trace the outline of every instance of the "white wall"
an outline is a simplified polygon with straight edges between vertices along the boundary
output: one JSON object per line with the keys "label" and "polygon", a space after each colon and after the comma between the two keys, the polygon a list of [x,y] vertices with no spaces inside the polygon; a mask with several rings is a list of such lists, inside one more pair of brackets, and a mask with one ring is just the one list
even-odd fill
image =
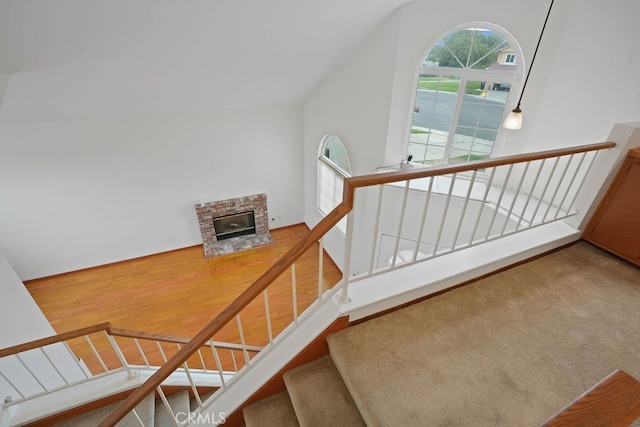
{"label": "white wall", "polygon": [[[382,164],[397,164],[406,153],[406,141],[415,89],[416,66],[436,41],[454,27],[467,23],[491,22],[503,28],[515,37],[523,51],[525,70],[531,60],[549,4],[522,0],[454,0],[447,2],[415,0],[404,5],[373,34],[361,48],[316,91],[305,105],[304,113],[305,125],[305,221],[313,226],[320,218],[315,205],[316,179],[316,160],[318,143],[324,134],[334,132],[343,140],[351,159],[355,174],[372,173]],[[640,120],[640,42],[640,2],[633,0],[565,0],[555,3],[522,103],[524,125],[521,131],[504,131],[496,141],[494,155],[504,155],[585,144],[604,141],[615,123]],[[567,112],[569,120],[560,119]]]}
{"label": "white wall", "polygon": [[[604,2],[596,0],[564,0],[555,2],[522,102],[524,117],[523,130],[510,131],[497,141],[497,154],[511,154],[604,141],[615,123],[640,120],[640,46],[637,42],[640,38],[640,2],[633,0],[615,0]],[[403,6],[388,141],[390,147],[406,138],[411,102],[414,90],[415,67],[436,40],[454,26],[467,22],[487,21],[499,25],[512,34],[523,49],[525,57],[525,68],[529,66],[550,2],[484,0],[480,2],[473,0],[458,0],[436,3],[431,0],[416,0]],[[567,119],[558,118],[566,113]]]}
{"label": "white wall", "polygon": [[[354,174],[372,173],[378,166],[399,162],[405,151],[405,140],[414,89],[415,66],[434,41],[451,28],[465,22],[489,21],[505,28],[519,41],[529,62],[548,6],[526,0],[453,0],[449,2],[413,0],[388,18],[345,63],[337,69],[309,98],[302,111],[299,106],[274,107],[195,114],[0,124],[0,246],[23,280],[201,243],[192,205],[202,197],[206,201],[266,191],[274,228],[304,220],[312,226],[321,218],[316,207],[316,156],[321,137],[330,132],[342,138],[351,159]],[[639,120],[640,112],[640,38],[640,3],[635,0],[567,0],[556,2],[522,105],[525,112],[524,128],[497,142],[504,154],[605,140],[614,123]],[[570,112],[570,119],[561,122],[559,113]]]}
{"label": "white wall", "polygon": [[[2,326],[0,334],[0,349],[57,334],[27,290],[2,252],[0,252],[0,322]],[[37,393],[41,390],[33,378],[13,356],[0,359],[0,372],[9,377],[12,382],[24,392]],[[49,385],[60,385],[61,380],[54,370],[46,362],[41,354],[35,354],[30,353],[23,359],[30,368],[35,371],[39,379]],[[67,369],[75,366],[73,360],[62,346],[62,353],[59,347],[50,345],[48,355],[52,356],[61,369],[66,373]],[[0,397],[11,396],[15,399],[19,397],[17,393],[4,379],[0,379]]]}
{"label": "white wall", "polygon": [[0,67],[0,106],[3,106],[2,105],[8,84],[9,84],[10,76],[7,72],[6,74]]}
{"label": "white wall", "polygon": [[396,40],[399,15],[396,13],[386,21],[381,26],[354,54],[351,59],[344,64],[320,87],[316,91],[304,105],[304,116],[305,210],[305,221],[310,225],[315,225],[321,218],[317,208],[317,163],[319,146],[323,137],[328,134],[335,134],[341,139],[349,156],[353,175],[359,175],[370,173],[378,166],[383,166],[391,91],[390,82],[393,76]]}
{"label": "white wall", "polygon": [[615,123],[639,121],[640,119],[640,29],[640,2],[633,0],[615,0],[604,2],[596,0],[570,0],[555,3],[560,7],[555,6],[548,26],[549,36],[541,47],[524,96],[522,107],[526,114],[522,133],[516,132],[509,136],[510,141],[504,150],[509,153],[516,151],[520,145],[530,151],[555,147],[605,141]]}
{"label": "white wall", "polygon": [[0,290],[1,294],[0,303],[0,325],[2,325],[0,336],[0,349],[56,334],[54,330],[17,275],[9,262],[0,250]]}
{"label": "white wall", "polygon": [[194,206],[200,200],[211,201],[259,193],[267,193],[271,228],[303,222],[302,110],[299,105],[245,110],[225,110],[212,113],[0,124],[0,207],[0,245],[23,281],[30,279],[184,247],[202,243]]}

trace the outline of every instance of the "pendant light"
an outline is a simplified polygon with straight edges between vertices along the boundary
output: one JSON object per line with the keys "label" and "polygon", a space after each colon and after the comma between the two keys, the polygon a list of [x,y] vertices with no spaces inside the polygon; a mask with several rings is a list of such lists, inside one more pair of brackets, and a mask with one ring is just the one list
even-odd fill
{"label": "pendant light", "polygon": [[502,126],[505,128],[514,130],[521,129],[522,123],[522,112],[520,108],[521,101],[535,60],[551,11],[554,1],[552,0],[549,7],[535,50],[530,64],[527,73],[517,105],[505,119]]}

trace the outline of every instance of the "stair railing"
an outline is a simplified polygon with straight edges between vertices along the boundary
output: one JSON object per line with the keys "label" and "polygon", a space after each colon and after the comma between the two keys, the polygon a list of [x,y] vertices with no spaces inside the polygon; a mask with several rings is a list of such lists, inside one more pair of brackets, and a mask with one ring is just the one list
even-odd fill
{"label": "stair railing", "polygon": [[347,275],[352,282],[469,248],[473,246],[565,219],[578,213],[574,203],[600,149],[614,147],[615,143],[605,143],[525,155],[520,155],[465,163],[460,165],[425,168],[407,175],[402,171],[350,179],[350,184],[360,188],[367,188],[366,205],[357,207],[353,215],[368,223],[355,230],[352,239],[354,243],[353,253],[359,256]]}
{"label": "stair railing", "polygon": [[[452,199],[474,201],[475,182],[481,182],[479,176],[489,174],[489,178],[484,178],[486,196],[479,198],[478,221],[487,213],[491,224],[484,238],[478,239],[472,234],[471,243],[496,239],[493,229],[497,226],[500,237],[511,233],[509,226],[496,225],[495,219],[504,217],[519,224],[516,231],[564,218],[572,214],[572,203],[593,161],[584,161],[584,154],[614,147],[615,143],[608,142],[565,149],[476,161],[460,164],[392,172],[348,178],[344,180],[342,202],[305,235],[250,286],[125,400],[102,422],[100,426],[113,426],[149,394],[154,392],[163,381],[223,329],[235,325],[243,347],[247,341],[242,329],[241,312],[249,304],[260,304],[263,297],[268,334],[267,346],[273,343],[274,337],[270,323],[271,314],[269,306],[268,290],[285,282],[292,286],[292,320],[286,328],[294,327],[299,317],[298,309],[295,262],[312,247],[319,247],[320,261],[318,282],[322,283],[322,238],[342,219],[348,215],[342,279],[338,286],[343,300],[347,298],[348,286],[352,276],[357,277],[351,273],[353,253],[359,252],[358,242],[360,237],[354,238],[354,211],[355,191],[379,188],[380,193],[391,185],[403,185],[407,196],[413,183],[427,179],[432,183],[448,185],[445,193],[446,205],[450,205]],[[415,249],[410,263],[399,263],[394,257],[398,256],[407,203],[400,204],[402,210],[392,253],[391,268],[399,268],[422,260]],[[536,169],[535,162],[544,163],[534,175],[533,185],[523,199],[519,191],[531,178],[527,171]],[[380,209],[376,216],[368,215],[366,210],[359,213],[365,222],[368,217],[377,217],[373,226],[365,229],[376,231],[373,242],[379,241]],[[514,192],[511,176],[515,167],[527,169],[519,178]],[[460,178],[465,177],[469,183],[460,198],[456,193]],[[439,220],[434,228],[439,241],[443,236],[442,230],[447,221]],[[447,252],[439,242],[434,242],[433,257]],[[373,258],[380,250],[379,243],[373,243]],[[323,300],[322,286],[318,285],[318,300]],[[568,155],[568,165],[557,167]],[[551,169],[544,169],[547,159],[551,159]],[[447,208],[440,213],[441,218],[447,218]],[[291,275],[287,280],[281,275],[290,270]],[[461,249],[463,245],[454,244],[450,249]],[[419,245],[423,238],[418,234],[415,239]],[[246,357],[246,368],[250,367],[252,361]],[[378,273],[373,266],[367,274]],[[574,156],[583,157],[575,164]],[[426,230],[423,220],[419,230]],[[491,194],[497,188],[497,199]],[[380,196],[378,205],[385,205]],[[570,180],[569,190],[563,189]],[[224,385],[216,393],[224,392]],[[438,192],[431,191],[429,198]],[[370,236],[362,239],[371,242]],[[555,170],[562,170],[559,176]]]}
{"label": "stair railing", "polygon": [[[142,370],[153,371],[173,357],[190,339],[170,335],[154,334],[112,327],[109,321],[6,348],[0,350],[0,377],[13,391],[5,400],[3,407],[13,406],[49,393],[69,388],[83,383],[123,372],[131,379]],[[235,360],[246,354],[257,354],[263,347],[220,342],[210,340],[198,349],[193,357],[183,363],[180,372],[185,377],[200,406],[198,386],[217,387],[236,373],[238,369]],[[218,381],[198,382],[194,377],[212,374],[218,376]]]}

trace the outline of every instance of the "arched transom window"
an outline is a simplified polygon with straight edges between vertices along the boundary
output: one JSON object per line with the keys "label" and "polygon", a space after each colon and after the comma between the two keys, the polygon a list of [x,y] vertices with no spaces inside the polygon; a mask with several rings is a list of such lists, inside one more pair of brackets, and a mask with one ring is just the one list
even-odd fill
{"label": "arched transom window", "polygon": [[[343,189],[343,181],[345,177],[350,177],[352,172],[348,154],[344,145],[340,139],[335,135],[326,135],[321,142],[318,164],[318,209],[323,216],[328,214],[332,210],[342,201]],[[337,225],[338,229],[345,233],[346,230],[346,219],[343,218]]]}
{"label": "arched transom window", "polygon": [[462,162],[490,157],[505,113],[505,106],[509,104],[512,85],[516,83],[520,73],[519,64],[520,52],[514,39],[496,29],[482,28],[478,26],[469,26],[445,35],[432,48],[418,67],[415,103],[413,108],[408,150],[413,162],[434,165]]}

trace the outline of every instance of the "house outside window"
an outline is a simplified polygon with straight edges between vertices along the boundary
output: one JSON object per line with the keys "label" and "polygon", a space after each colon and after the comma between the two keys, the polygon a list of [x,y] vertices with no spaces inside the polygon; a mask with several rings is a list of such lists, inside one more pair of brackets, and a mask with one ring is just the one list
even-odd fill
{"label": "house outside window", "polygon": [[517,59],[520,53],[515,40],[504,31],[494,26],[484,24],[481,26],[465,26],[449,33],[437,41],[417,68],[416,92],[408,141],[408,154],[414,162],[430,165],[448,164],[490,158],[497,136],[502,132],[501,123],[505,114],[506,105],[513,103],[511,91],[512,85],[517,82],[520,71]]}

